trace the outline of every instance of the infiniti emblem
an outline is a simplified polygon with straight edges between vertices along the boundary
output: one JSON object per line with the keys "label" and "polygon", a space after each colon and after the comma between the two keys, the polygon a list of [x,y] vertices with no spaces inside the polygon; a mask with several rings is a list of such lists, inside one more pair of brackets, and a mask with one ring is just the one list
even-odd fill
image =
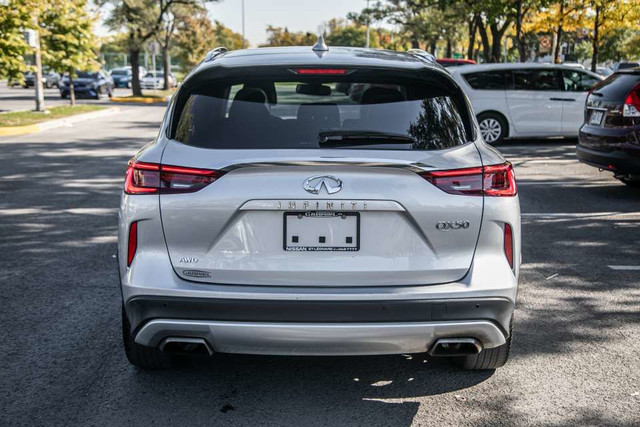
{"label": "infiniti emblem", "polygon": [[304,181],[303,186],[304,190],[310,193],[315,194],[319,194],[320,190],[324,186],[328,194],[332,194],[336,193],[340,191],[342,187],[342,182],[339,178],[332,176],[315,176],[311,177]]}

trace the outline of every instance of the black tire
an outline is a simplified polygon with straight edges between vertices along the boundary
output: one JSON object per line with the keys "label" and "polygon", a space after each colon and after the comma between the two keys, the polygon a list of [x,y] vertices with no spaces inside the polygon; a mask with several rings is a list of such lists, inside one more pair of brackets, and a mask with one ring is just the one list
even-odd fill
{"label": "black tire", "polygon": [[488,112],[480,114],[477,118],[479,125],[481,134],[486,143],[494,145],[495,144],[501,144],[507,135],[508,129],[508,125],[504,117],[497,113]]}
{"label": "black tire", "polygon": [[636,179],[632,180],[625,178],[618,178],[620,181],[629,187],[634,188],[640,188],[640,179]]}
{"label": "black tire", "polygon": [[173,359],[171,355],[163,352],[157,348],[145,346],[135,343],[130,333],[131,327],[125,312],[124,307],[122,307],[122,328],[123,344],[128,361],[137,368],[145,370],[157,370],[170,368],[173,364]]}
{"label": "black tire", "polygon": [[512,316],[509,329],[509,336],[507,339],[505,344],[494,348],[485,349],[476,355],[452,358],[452,363],[457,366],[467,370],[493,370],[503,366],[506,364],[509,358],[513,334],[513,318]]}

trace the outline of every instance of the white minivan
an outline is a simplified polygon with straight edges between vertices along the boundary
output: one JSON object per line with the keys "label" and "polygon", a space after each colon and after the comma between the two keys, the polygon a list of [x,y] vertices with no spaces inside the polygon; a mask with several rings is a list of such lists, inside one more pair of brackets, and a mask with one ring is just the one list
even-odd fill
{"label": "white minivan", "polygon": [[512,63],[514,64],[493,64],[471,65],[450,69],[451,73],[469,97],[478,120],[482,136],[487,143],[499,143],[505,138],[540,137],[577,137],[579,129],[583,122],[585,101],[588,91],[603,78],[595,73],[569,66],[545,64]]}

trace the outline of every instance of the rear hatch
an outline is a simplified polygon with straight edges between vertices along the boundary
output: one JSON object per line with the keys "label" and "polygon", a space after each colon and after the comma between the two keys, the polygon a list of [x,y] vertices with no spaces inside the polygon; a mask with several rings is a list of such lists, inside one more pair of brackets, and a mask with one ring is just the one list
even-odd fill
{"label": "rear hatch", "polygon": [[364,81],[365,88],[355,96],[349,90],[355,79],[336,79],[333,70],[331,76],[288,76],[290,81],[253,80],[242,82],[216,82],[177,101],[174,137],[163,152],[162,165],[170,170],[175,166],[215,173],[215,181],[192,192],[183,192],[182,183],[160,195],[162,221],[168,250],[175,272],[184,279],[206,283],[285,286],[379,286],[435,284],[460,280],[470,268],[480,229],[483,207],[483,196],[462,194],[470,189],[463,176],[451,184],[455,188],[448,193],[433,185],[421,172],[478,168],[482,163],[475,145],[466,141],[471,137],[466,105],[457,88],[443,77],[446,90],[414,82]]}
{"label": "rear hatch", "polygon": [[[640,118],[628,117],[623,116],[623,109],[626,99],[633,88],[640,84],[640,71],[634,72],[629,71],[614,74],[595,86],[587,99],[585,110],[585,125],[581,130],[580,144],[586,147],[601,151],[609,151],[619,149],[626,142],[627,128],[640,126]],[[620,131],[621,138],[616,137],[616,131]]]}

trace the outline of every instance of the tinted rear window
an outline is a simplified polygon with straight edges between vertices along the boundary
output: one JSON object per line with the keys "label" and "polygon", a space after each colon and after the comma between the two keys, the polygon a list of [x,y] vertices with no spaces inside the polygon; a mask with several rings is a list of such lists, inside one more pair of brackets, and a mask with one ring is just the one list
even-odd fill
{"label": "tinted rear window", "polygon": [[473,89],[482,90],[505,90],[505,75],[504,71],[488,71],[486,72],[480,72],[464,74],[463,76],[467,82]]}
{"label": "tinted rear window", "polygon": [[[434,86],[415,84],[364,83],[356,81],[306,81],[298,77],[291,81],[256,81],[211,85],[192,91],[181,110],[174,134],[175,139],[189,145],[206,148],[223,149],[314,149],[326,147],[327,135],[341,140],[331,144],[331,148],[343,148],[437,150],[461,145],[467,142],[464,122],[455,102],[443,89]],[[369,135],[359,139],[359,135]],[[375,144],[367,143],[375,139]]]}
{"label": "tinted rear window", "polygon": [[593,92],[596,93],[595,98],[604,101],[618,101],[622,103],[629,92],[636,84],[640,83],[640,73],[615,73],[595,86]]}
{"label": "tinted rear window", "polygon": [[512,70],[513,77],[514,89],[517,90],[545,91],[557,91],[561,90],[556,71],[553,69],[533,69],[529,70]]}

